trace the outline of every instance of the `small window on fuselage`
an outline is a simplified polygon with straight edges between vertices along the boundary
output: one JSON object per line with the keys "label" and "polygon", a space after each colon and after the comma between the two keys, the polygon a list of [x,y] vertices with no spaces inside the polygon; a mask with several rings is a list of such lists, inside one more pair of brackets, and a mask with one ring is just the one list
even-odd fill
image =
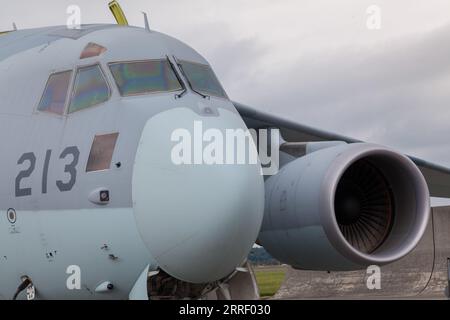
{"label": "small window on fuselage", "polygon": [[129,96],[147,94],[161,92],[167,92],[181,90],[182,87],[176,75],[167,60],[148,60],[144,61],[121,62],[108,64],[115,80],[121,96]]}
{"label": "small window on fuselage", "polygon": [[96,135],[92,144],[90,153],[86,169],[86,172],[90,172],[104,170],[108,170],[110,167],[114,151],[119,134],[120,133],[111,133],[113,134]]}
{"label": "small window on fuselage", "polygon": [[38,107],[38,110],[57,114],[60,115],[64,114],[66,101],[68,95],[68,91],[72,75],[72,71],[66,71],[57,73],[50,75],[44,92]]}
{"label": "small window on fuselage", "polygon": [[69,109],[69,113],[71,113],[97,105],[108,100],[110,96],[110,89],[102,71],[99,65],[92,65],[94,66],[83,67],[78,69],[74,84],[74,91],[73,91]]}

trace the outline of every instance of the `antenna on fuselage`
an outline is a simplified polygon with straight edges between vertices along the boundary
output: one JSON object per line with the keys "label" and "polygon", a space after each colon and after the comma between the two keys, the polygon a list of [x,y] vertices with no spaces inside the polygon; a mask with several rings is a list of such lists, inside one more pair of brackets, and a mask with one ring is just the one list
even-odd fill
{"label": "antenna on fuselage", "polygon": [[144,14],[145,29],[150,32],[151,31],[150,28],[148,17],[147,13],[146,12],[142,12],[143,16]]}
{"label": "antenna on fuselage", "polygon": [[13,30],[16,31],[18,30],[16,23],[13,22]]}
{"label": "antenna on fuselage", "polygon": [[112,0],[108,5],[115,19],[119,25],[121,25],[128,26],[128,22],[126,17],[119,3],[115,0]]}

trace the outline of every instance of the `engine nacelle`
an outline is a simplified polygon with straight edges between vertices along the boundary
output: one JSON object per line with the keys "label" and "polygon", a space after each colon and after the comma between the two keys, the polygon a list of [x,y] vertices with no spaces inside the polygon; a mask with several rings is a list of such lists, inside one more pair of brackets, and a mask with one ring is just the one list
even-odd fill
{"label": "engine nacelle", "polygon": [[381,265],[393,262],[403,257],[413,250],[420,240],[428,223],[430,211],[429,191],[425,180],[420,171],[410,159],[403,155],[384,147],[371,144],[356,143],[348,145],[341,145],[317,151],[295,160],[283,167],[278,174],[269,178],[266,182],[266,196],[265,213],[259,240],[269,253],[282,262],[299,269],[320,270],[351,270],[364,268],[370,265]]}

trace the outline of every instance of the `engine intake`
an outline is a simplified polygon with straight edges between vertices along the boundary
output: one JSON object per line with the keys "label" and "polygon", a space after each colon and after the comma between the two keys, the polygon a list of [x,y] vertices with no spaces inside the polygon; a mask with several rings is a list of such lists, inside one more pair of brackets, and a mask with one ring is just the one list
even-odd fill
{"label": "engine intake", "polygon": [[269,178],[266,182],[266,204],[263,224],[259,237],[260,243],[276,258],[297,268],[316,270],[350,270],[363,268],[371,264],[381,265],[395,261],[403,257],[413,250],[422,237],[429,219],[430,208],[428,187],[422,173],[409,158],[390,149],[381,146],[370,144],[357,143],[349,145],[341,145],[317,151],[295,160],[282,168],[278,174]]}
{"label": "engine intake", "polygon": [[365,253],[372,253],[383,243],[389,234],[393,225],[395,212],[394,197],[392,190],[388,181],[380,170],[368,159],[361,159],[351,165],[343,174],[337,186],[335,195],[334,204],[335,215],[340,231],[348,242],[356,249]]}

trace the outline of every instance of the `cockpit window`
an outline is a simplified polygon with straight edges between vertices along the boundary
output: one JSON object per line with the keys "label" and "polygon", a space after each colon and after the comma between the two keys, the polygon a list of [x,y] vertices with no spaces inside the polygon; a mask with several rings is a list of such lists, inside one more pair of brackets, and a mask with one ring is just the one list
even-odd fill
{"label": "cockpit window", "polygon": [[228,98],[225,92],[213,71],[210,66],[186,61],[180,61],[183,70],[185,75],[188,79],[193,89],[204,94],[209,95],[225,98]]}
{"label": "cockpit window", "polygon": [[57,73],[50,75],[45,90],[38,107],[38,110],[41,111],[49,112],[61,115],[64,114],[68,90],[71,81],[72,71],[67,71],[63,72]]}
{"label": "cockpit window", "polygon": [[71,113],[97,105],[108,100],[110,96],[110,90],[102,71],[99,65],[92,66],[79,68],[75,80],[74,90],[69,109],[69,113]]}
{"label": "cockpit window", "polygon": [[110,64],[110,69],[116,82],[121,95],[126,96],[138,95],[151,93],[181,90],[182,87],[168,61],[166,60],[149,60],[147,61],[123,62]]}

